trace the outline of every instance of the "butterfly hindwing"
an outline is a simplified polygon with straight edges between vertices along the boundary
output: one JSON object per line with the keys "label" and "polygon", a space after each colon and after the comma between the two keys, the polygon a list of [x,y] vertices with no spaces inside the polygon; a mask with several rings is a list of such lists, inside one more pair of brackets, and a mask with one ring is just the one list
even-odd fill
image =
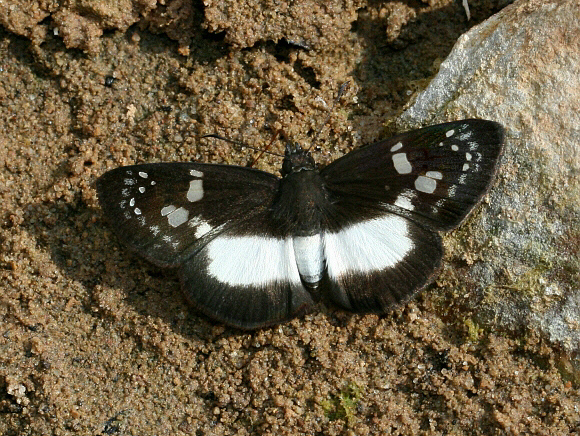
{"label": "butterfly hindwing", "polygon": [[186,296],[206,314],[225,323],[246,329],[252,329],[285,321],[290,319],[305,311],[314,304],[312,297],[303,285],[297,268],[292,237],[277,235],[271,231],[270,223],[266,220],[262,221],[267,215],[256,217],[250,232],[234,227],[218,236],[205,245],[199,253],[192,257],[179,268]]}
{"label": "butterfly hindwing", "polygon": [[503,128],[496,122],[474,119],[469,119],[431,126],[397,135],[386,140],[360,148],[333,162],[321,171],[328,191],[340,202],[351,204],[353,209],[359,204],[373,204],[422,222],[436,230],[448,230],[457,226],[480,200],[493,179],[502,150],[503,138]]}
{"label": "butterfly hindwing", "polygon": [[433,274],[439,269],[443,253],[443,249],[440,236],[421,225],[405,218],[388,212],[376,212],[376,217],[360,216],[360,222],[346,224],[341,230],[324,232],[324,250],[329,288],[329,298],[335,303],[352,312],[369,312],[384,313],[392,306],[406,301],[431,281]]}

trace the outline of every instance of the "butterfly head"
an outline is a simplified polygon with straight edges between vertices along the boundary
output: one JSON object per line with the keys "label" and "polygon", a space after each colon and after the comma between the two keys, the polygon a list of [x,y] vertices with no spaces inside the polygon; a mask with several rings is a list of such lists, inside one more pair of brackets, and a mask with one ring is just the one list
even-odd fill
{"label": "butterfly head", "polygon": [[286,144],[285,155],[281,171],[283,176],[302,171],[310,171],[316,169],[316,164],[310,152],[304,149],[299,144],[290,142]]}

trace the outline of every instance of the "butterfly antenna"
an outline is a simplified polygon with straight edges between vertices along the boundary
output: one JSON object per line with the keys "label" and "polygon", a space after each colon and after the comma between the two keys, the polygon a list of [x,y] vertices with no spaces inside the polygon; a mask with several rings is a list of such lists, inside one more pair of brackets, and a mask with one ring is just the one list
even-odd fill
{"label": "butterfly antenna", "polygon": [[281,155],[277,153],[271,152],[269,150],[271,146],[278,136],[281,130],[277,130],[272,137],[271,141],[270,141],[266,147],[261,150],[257,157],[254,158],[250,164],[249,167],[253,167],[254,164],[262,157],[264,153],[267,153],[272,154],[277,156],[281,156]]}
{"label": "butterfly antenna", "polygon": [[256,147],[250,146],[242,142],[230,139],[216,134],[212,134],[204,135],[200,138],[213,138],[217,139],[236,145],[241,148],[242,147],[248,148],[260,152],[257,158],[253,159],[250,165],[251,168],[264,153],[265,153],[279,157],[285,157],[278,153],[270,151],[268,150],[278,134],[277,131],[272,140],[265,149],[260,149]]}
{"label": "butterfly antenna", "polygon": [[340,87],[336,97],[328,111],[326,118],[314,136],[310,146],[307,151],[310,151],[316,142],[321,132],[324,127],[328,122],[333,112],[335,106],[342,96],[347,89],[351,82],[345,81]]}

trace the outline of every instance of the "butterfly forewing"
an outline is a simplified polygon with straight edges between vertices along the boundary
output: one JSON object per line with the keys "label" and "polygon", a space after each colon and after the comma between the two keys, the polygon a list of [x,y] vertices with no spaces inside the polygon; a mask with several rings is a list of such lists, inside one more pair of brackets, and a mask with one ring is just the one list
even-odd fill
{"label": "butterfly forewing", "polygon": [[484,120],[471,119],[442,124],[411,131],[356,150],[335,161],[321,171],[328,189],[338,202],[347,204],[354,210],[362,204],[368,204],[383,208],[424,223],[437,230],[448,230],[458,225],[478,202],[492,181],[502,149],[503,129],[498,123]]}
{"label": "butterfly forewing", "polygon": [[272,174],[242,167],[188,163],[160,163],[122,167],[105,173],[97,182],[98,195],[106,215],[113,224],[113,228],[120,239],[151,261],[161,266],[178,266],[202,247],[206,242],[233,225],[240,229],[246,223],[252,223],[271,203],[280,180]]}

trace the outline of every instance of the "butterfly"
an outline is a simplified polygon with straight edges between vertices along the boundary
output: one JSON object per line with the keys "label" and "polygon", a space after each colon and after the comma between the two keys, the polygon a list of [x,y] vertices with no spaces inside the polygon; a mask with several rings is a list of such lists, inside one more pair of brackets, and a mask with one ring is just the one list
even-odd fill
{"label": "butterfly", "polygon": [[155,163],[120,167],[107,172],[97,180],[98,195],[104,214],[112,223],[117,237],[135,251],[156,265],[177,269],[187,299],[206,315],[226,324],[243,329],[254,329],[283,322],[307,312],[320,301],[357,313],[385,313],[395,305],[405,302],[431,282],[441,266],[443,251],[441,232],[457,227],[486,193],[495,176],[503,149],[504,128],[494,121],[467,119],[417,129],[356,149],[319,170],[309,151],[294,143],[287,143],[280,177],[257,169],[228,165],[196,163]]}

